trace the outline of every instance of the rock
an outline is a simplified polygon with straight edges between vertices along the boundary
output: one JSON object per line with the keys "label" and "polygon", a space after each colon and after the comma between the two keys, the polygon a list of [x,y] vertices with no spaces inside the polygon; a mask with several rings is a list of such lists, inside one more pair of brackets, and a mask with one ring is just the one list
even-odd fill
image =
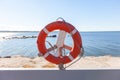
{"label": "rock", "polygon": [[11,56],[6,56],[3,58],[11,58]]}

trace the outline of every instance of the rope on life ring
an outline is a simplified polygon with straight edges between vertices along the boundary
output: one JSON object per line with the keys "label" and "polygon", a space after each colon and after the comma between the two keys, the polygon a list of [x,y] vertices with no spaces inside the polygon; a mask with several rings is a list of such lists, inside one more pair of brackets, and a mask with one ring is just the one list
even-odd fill
{"label": "rope on life ring", "polygon": [[[44,56],[44,58],[50,62],[54,63],[55,64],[66,64],[74,60],[77,56],[82,54],[82,41],[81,37],[79,33],[75,27],[69,23],[65,22],[62,18],[62,21],[58,21],[58,20],[47,25],[41,30],[38,36],[37,43],[38,49],[40,53]],[[47,49],[45,43],[46,38],[50,32],[54,31],[55,30],[60,30],[57,42],[56,43],[56,44],[51,47]],[[66,37],[66,33],[70,34],[73,40],[74,46],[72,47],[65,44],[64,41]],[[64,55],[63,57],[62,52],[63,49],[66,49],[70,51],[69,55]],[[58,56],[56,57],[55,55],[51,54],[51,51],[55,50],[56,48],[58,52]]]}

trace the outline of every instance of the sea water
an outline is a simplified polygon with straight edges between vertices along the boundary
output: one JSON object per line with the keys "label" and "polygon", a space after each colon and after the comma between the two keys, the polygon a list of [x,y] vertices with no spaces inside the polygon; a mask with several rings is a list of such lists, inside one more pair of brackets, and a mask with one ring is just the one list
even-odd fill
{"label": "sea water", "polygon": [[[0,35],[0,56],[4,57],[5,56],[19,55],[26,56],[34,57],[38,55],[39,52],[37,46],[37,37],[39,34],[39,32],[35,31],[29,32],[31,31],[27,32],[29,31],[19,32],[16,31],[12,32],[2,32],[1,30]],[[105,31],[107,32],[80,32],[80,34],[82,38],[82,42],[84,49],[85,53],[84,51],[84,56],[103,56],[107,55],[116,56],[120,56],[120,32],[118,31],[114,32],[116,31],[107,31],[109,32]],[[58,34],[60,32],[56,31],[51,33],[50,32],[49,37],[46,38],[46,48],[49,48],[50,46],[47,42],[47,41],[51,43],[50,44],[54,45],[54,43],[55,45],[57,40]],[[71,46],[73,46],[73,42],[71,37],[68,33],[66,36],[66,38],[64,44]],[[56,37],[51,37],[52,35],[56,35]],[[69,53],[69,51],[66,51],[66,53]]]}

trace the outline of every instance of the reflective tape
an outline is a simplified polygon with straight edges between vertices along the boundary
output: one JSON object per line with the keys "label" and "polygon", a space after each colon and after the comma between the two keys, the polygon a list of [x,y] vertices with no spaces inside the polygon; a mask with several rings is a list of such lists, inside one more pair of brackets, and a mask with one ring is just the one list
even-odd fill
{"label": "reflective tape", "polygon": [[73,55],[72,57],[70,53],[69,56],[68,56],[71,61],[74,60]]}
{"label": "reflective tape", "polygon": [[73,35],[78,31],[75,29],[69,33],[71,34],[72,35]]}
{"label": "reflective tape", "polygon": [[48,57],[49,53],[48,51],[44,56],[44,58]]}
{"label": "reflective tape", "polygon": [[47,35],[49,32],[45,27],[43,30]]}

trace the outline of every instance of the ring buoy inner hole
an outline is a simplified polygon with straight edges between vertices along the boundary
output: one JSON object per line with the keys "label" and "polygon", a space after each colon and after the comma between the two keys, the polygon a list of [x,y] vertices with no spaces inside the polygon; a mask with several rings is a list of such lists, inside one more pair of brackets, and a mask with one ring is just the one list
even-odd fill
{"label": "ring buoy inner hole", "polygon": [[[46,37],[45,42],[46,48],[49,52],[49,54],[51,54],[56,57],[59,57],[60,55],[58,49],[57,48],[59,47],[54,48],[56,45],[57,47],[58,38],[61,36],[65,36],[64,42],[62,42],[63,44],[62,51],[61,49],[62,53],[61,56],[69,56],[69,55],[72,50],[74,46],[73,40],[71,35],[69,33],[65,32],[67,34],[61,35],[60,34],[61,30],[55,30],[51,32],[47,35],[49,37]],[[68,46],[64,46],[64,44],[66,45]],[[55,35],[55,37],[52,36]],[[65,49],[65,47],[66,47],[66,48]],[[50,51],[50,49],[51,49],[51,50]]]}

